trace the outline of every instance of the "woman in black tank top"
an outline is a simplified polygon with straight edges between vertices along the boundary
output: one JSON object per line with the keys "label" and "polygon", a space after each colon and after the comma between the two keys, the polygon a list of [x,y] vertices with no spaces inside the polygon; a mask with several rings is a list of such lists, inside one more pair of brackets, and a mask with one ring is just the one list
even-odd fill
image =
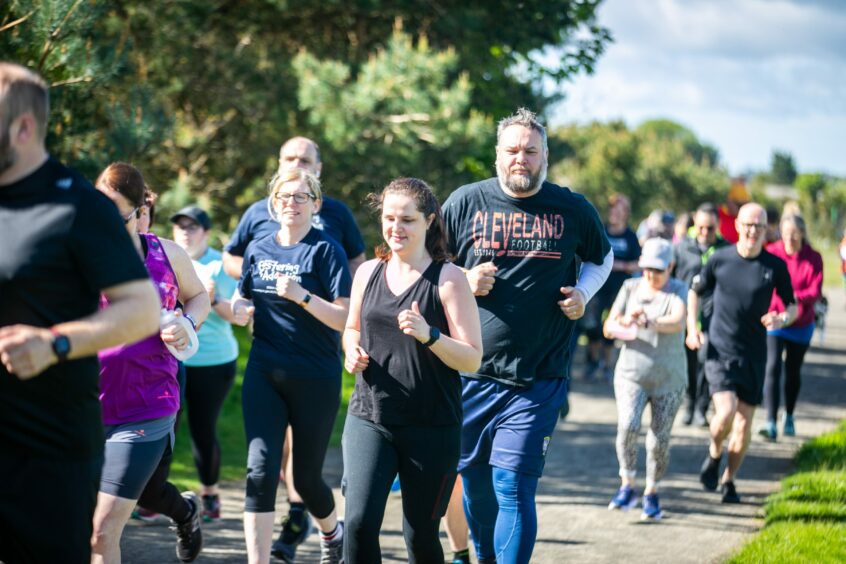
{"label": "woman in black tank top", "polygon": [[459,372],[473,372],[479,368],[482,351],[480,325],[476,303],[462,270],[449,263],[441,210],[430,188],[421,179],[403,178],[395,180],[371,200],[381,213],[382,234],[386,243],[377,251],[377,258],[359,267],[353,285],[349,315],[343,340],[347,370],[356,375],[356,387],[350,402],[343,439],[346,502],[344,559],[347,564],[381,562],[379,533],[392,480],[399,473],[403,493],[404,531],[410,562],[443,562],[443,553],[438,535],[439,521],[450,497],[458,460],[462,414]]}

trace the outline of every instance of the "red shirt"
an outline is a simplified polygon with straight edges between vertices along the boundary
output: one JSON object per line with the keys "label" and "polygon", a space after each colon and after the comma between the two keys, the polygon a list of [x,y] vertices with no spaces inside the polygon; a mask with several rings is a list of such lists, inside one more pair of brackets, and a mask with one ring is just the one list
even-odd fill
{"label": "red shirt", "polygon": [[729,214],[724,204],[718,207],[719,225],[719,231],[723,238],[731,244],[735,244],[738,242],[739,236],[737,232],[735,223],[737,216]]}

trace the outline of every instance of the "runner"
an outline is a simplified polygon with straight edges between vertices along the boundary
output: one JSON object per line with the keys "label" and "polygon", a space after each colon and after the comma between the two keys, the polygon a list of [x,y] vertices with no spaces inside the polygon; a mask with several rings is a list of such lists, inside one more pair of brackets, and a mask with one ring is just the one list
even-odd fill
{"label": "runner", "polygon": [[[712,204],[707,203],[699,206],[694,215],[694,223],[692,233],[680,241],[674,248],[675,264],[673,276],[690,286],[706,261],[716,250],[727,245],[726,241],[717,235],[717,208]],[[687,401],[683,421],[685,425],[694,425],[698,427],[708,427],[706,415],[710,402],[710,396],[704,372],[705,354],[707,347],[701,346],[698,350],[685,347],[687,362]],[[699,325],[703,338],[707,338],[707,333],[713,309],[712,294],[707,293],[700,296],[700,312]]]}
{"label": "runner", "polygon": [[[705,371],[715,409],[710,425],[710,441],[708,454],[703,462],[700,479],[706,490],[715,491],[720,484],[723,503],[740,503],[734,480],[750,443],[752,421],[756,407],[761,401],[766,359],[766,330],[786,327],[797,317],[788,269],[784,261],[763,250],[766,225],[766,212],[759,204],[749,203],[740,208],[736,223],[739,239],[737,244],[716,251],[706,263],[700,275],[695,279],[688,297],[687,335],[686,342],[690,349],[699,349],[705,342],[697,324],[700,295],[713,292],[714,311],[708,331]],[[783,313],[767,312],[775,289],[786,309]],[[723,444],[729,436],[728,461],[721,478],[719,473]]]}
{"label": "runner", "polygon": [[[28,69],[12,63],[0,62],[0,280],[0,561],[10,564],[36,562],[89,563],[91,555],[92,522],[103,457],[103,430],[97,393],[98,371],[96,350],[142,338],[158,330],[158,298],[113,205],[84,179],[49,156],[44,144],[50,104],[46,81]],[[98,311],[99,293],[107,296],[111,306]]]}
{"label": "runner", "polygon": [[673,250],[669,240],[654,238],[645,242],[638,264],[643,270],[643,277],[625,281],[612,307],[604,327],[606,338],[625,338],[615,371],[614,386],[618,415],[616,446],[622,484],[609,505],[609,509],[629,510],[637,505],[638,499],[635,489],[638,438],[643,413],[647,404],[651,407],[651,421],[646,441],[647,460],[646,483],[642,500],[641,520],[660,520],[663,516],[658,494],[658,483],[665,473],[669,462],[669,445],[673,421],[684,396],[686,367],[683,339],[687,285],[671,276]]}
{"label": "runner", "polygon": [[[283,468],[279,480],[284,481],[290,506],[288,515],[283,520],[283,526],[278,538],[273,544],[272,553],[275,557],[288,561],[294,561],[297,546],[306,539],[311,529],[311,523],[302,498],[294,488],[293,463],[289,454],[293,440],[292,431],[287,429],[283,458]],[[352,213],[343,203],[324,194],[321,206],[313,217],[313,226],[341,244],[344,250],[351,276],[365,259],[365,245]],[[250,242],[275,233],[280,228],[271,216],[267,198],[252,204],[241,219],[224,251],[223,259],[225,271],[234,278],[240,278],[244,253]],[[319,178],[322,170],[322,162],[319,147],[313,140],[303,137],[293,137],[284,143],[280,149],[278,170],[282,172],[295,169],[307,170]]]}
{"label": "runner", "polygon": [[248,448],[246,495],[244,523],[249,561],[265,563],[270,559],[276,493],[286,427],[290,424],[294,439],[292,449],[295,485],[321,530],[322,563],[331,564],[341,561],[343,527],[338,521],[332,491],[322,479],[322,467],[340,401],[341,380],[340,333],[346,320],[351,282],[345,254],[339,244],[313,227],[312,220],[322,204],[319,180],[311,173],[298,169],[279,172],[270,182],[271,213],[280,227],[273,235],[252,242],[247,248],[238,292],[233,299],[234,322],[245,325],[255,313],[253,342],[242,388],[243,412]]}
{"label": "runner", "polygon": [[212,221],[204,210],[195,206],[187,206],[169,218],[173,226],[173,240],[188,253],[194,267],[209,296],[212,310],[198,333],[199,351],[185,362],[186,381],[183,393],[187,406],[187,417],[192,443],[194,460],[200,479],[204,521],[219,520],[221,507],[218,488],[220,472],[221,451],[217,436],[217,421],[224,402],[234,382],[238,352],[238,345],[231,328],[232,315],[230,298],[235,292],[237,282],[223,271],[221,253],[207,245]]}
{"label": "runner", "polygon": [[[787,264],[798,309],[796,320],[788,327],[767,331],[767,360],[764,390],[764,402],[767,408],[767,422],[758,433],[773,441],[777,436],[776,424],[780,400],[782,365],[784,369],[785,410],[782,429],[785,436],[795,436],[795,426],[793,415],[801,384],[801,368],[815,328],[815,314],[814,305],[822,298],[823,264],[821,255],[813,249],[808,241],[804,219],[800,216],[785,216],[779,224],[781,240],[768,246],[767,251],[784,260]],[[780,314],[786,309],[779,296],[774,293],[769,310]]]}
{"label": "runner", "polygon": [[[463,267],[478,303],[484,340],[484,354],[480,370],[462,373],[464,419],[459,469],[464,483],[466,513],[479,562],[529,562],[537,533],[535,491],[544,466],[545,454],[568,388],[569,349],[575,321],[582,316],[587,302],[606,280],[614,258],[596,210],[582,196],[545,181],[548,154],[545,129],[529,110],[522,109],[498,123],[496,161],[497,178],[461,187],[450,196],[443,207],[447,231],[458,266]],[[577,284],[576,255],[585,261]]]}
{"label": "runner", "polygon": [[[105,427],[105,453],[92,537],[92,562],[120,562],[120,538],[136,502],[149,510],[166,515],[175,522],[177,534],[176,556],[183,562],[192,562],[202,548],[199,501],[193,492],[180,493],[167,479],[174,441],[174,422],[180,403],[180,392],[176,377],[178,361],[169,350],[184,351],[190,346],[192,329],[178,323],[162,321],[161,332],[129,345],[115,347],[100,352],[100,397]],[[161,304],[155,308],[174,312],[178,300],[184,307],[174,315],[183,316],[195,328],[204,321],[209,311],[209,299],[185,252],[172,241],[161,239],[150,233],[137,234],[140,209],[145,203],[145,183],[140,171],[125,163],[113,163],[102,172],[95,186],[115,204],[152,279],[158,288]],[[108,298],[104,296],[100,302],[108,306]]]}
{"label": "runner", "polygon": [[381,562],[379,534],[392,481],[398,472],[402,486],[403,529],[410,562],[442,563],[444,557],[438,534],[440,518],[445,514],[458,464],[461,418],[459,370],[474,372],[481,360],[481,339],[478,310],[463,272],[449,263],[442,216],[435,195],[422,179],[400,178],[391,182],[373,201],[381,214],[382,235],[386,243],[377,252],[377,259],[364,263],[356,275],[344,340],[346,370],[356,374],[356,387],[350,402],[343,437],[347,538],[344,548],[345,564],[375,564]]}

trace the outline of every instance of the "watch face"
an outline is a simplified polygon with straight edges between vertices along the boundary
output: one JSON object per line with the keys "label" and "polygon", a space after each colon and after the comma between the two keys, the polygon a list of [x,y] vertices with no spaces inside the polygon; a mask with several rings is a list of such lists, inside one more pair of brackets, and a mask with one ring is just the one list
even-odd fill
{"label": "watch face", "polygon": [[70,351],[70,342],[67,336],[61,335],[57,335],[52,343],[52,347],[55,354],[62,360],[66,359]]}

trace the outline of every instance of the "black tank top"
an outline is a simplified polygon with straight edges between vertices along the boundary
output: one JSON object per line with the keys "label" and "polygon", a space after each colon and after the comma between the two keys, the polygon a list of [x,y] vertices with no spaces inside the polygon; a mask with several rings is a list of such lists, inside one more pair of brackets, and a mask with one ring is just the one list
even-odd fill
{"label": "black tank top", "polygon": [[361,375],[357,375],[355,389],[349,404],[349,412],[353,415],[382,425],[419,425],[442,426],[460,423],[462,419],[460,378],[457,371],[448,367],[429,349],[412,336],[406,335],[399,329],[397,318],[402,310],[411,309],[413,301],[417,301],[422,315],[430,325],[438,328],[443,335],[449,335],[447,320],[438,292],[438,283],[443,263],[432,262],[415,282],[399,296],[394,295],[388,287],[385,275],[387,263],[381,260],[369,280],[364,291],[360,317],[360,345],[369,356],[369,366]]}

